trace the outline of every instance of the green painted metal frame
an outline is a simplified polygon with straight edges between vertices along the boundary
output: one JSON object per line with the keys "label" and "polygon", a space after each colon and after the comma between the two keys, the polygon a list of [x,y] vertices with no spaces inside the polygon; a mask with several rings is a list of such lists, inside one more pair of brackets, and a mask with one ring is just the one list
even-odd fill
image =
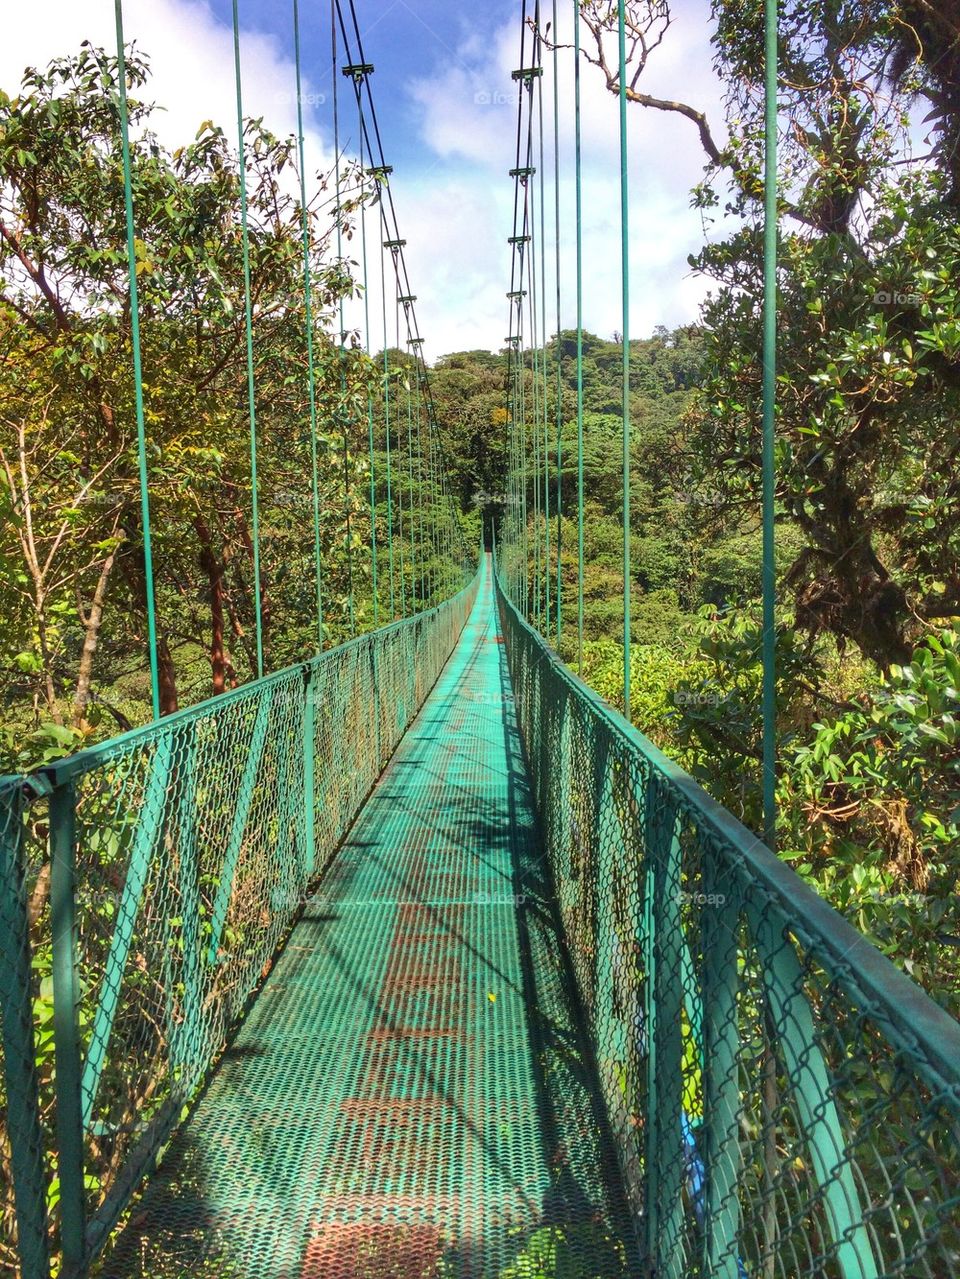
{"label": "green painted metal frame", "polygon": [[780,1033],[778,1046],[783,1054],[802,1123],[808,1152],[819,1189],[823,1193],[831,1236],[837,1247],[837,1258],[844,1279],[876,1279],[878,1272],[865,1222],[863,1197],[855,1182],[836,1106],[832,1098],[825,1060],[816,1046],[813,1011],[803,992],[803,977],[800,963],[788,936],[789,926],[779,911],[761,911],[752,905],[745,908],[750,930],[759,957],[768,1005]]}
{"label": "green painted metal frame", "polygon": [[51,790],[49,804],[51,877],[51,916],[56,1088],[57,1161],[60,1193],[60,1238],[63,1274],[71,1279],[85,1271],[87,1253],[85,1226],[84,1139],[82,1089],[82,1055],[80,1039],[76,861],[76,783],[72,778]]}
{"label": "green painted metal frame", "polygon": [[256,713],[239,793],[215,900],[211,935],[208,946],[208,962],[214,965],[218,960],[220,944],[233,888],[235,874],[245,832],[254,790],[266,741],[273,695],[273,687],[264,691],[257,699]]}
{"label": "green painted metal frame", "polygon": [[[960,1253],[960,1027],[689,777],[566,668],[508,597],[500,581],[500,610],[520,724],[564,921],[605,1084],[605,1098],[653,1272],[661,1276],[870,1279],[946,1275]],[[634,966],[617,976],[626,919],[632,919]],[[771,1113],[763,1095],[764,1061],[773,1072],[776,1105]],[[634,1041],[622,1059],[616,1058],[632,1025]],[[609,1025],[611,996],[621,1025]]]}
{"label": "green painted metal frame", "polygon": [[708,1172],[704,1213],[708,1227],[704,1233],[701,1258],[704,1273],[719,1279],[739,1279],[737,1247],[741,1216],[737,1189],[741,1174],[738,1113],[739,1101],[737,1066],[739,1047],[736,1016],[738,976],[738,925],[740,906],[735,877],[729,866],[724,864],[715,847],[708,850],[703,877],[721,903],[717,909],[706,913],[703,920],[703,976],[702,980],[704,1103],[704,1157]]}
{"label": "green painted metal frame", "polygon": [[[305,899],[309,883],[323,870],[449,657],[472,607],[479,576],[455,597],[290,668],[55,763],[33,775],[0,783],[0,918],[12,924],[3,939],[4,971],[0,994],[11,1115],[26,1139],[16,1150],[15,1176],[23,1279],[47,1279],[46,1251],[50,1230],[46,1157],[54,1157],[59,1187],[60,1273],[67,1279],[82,1277],[220,1053],[233,1021],[240,1015]],[[19,864],[23,805],[29,800],[34,818],[49,817],[51,878],[49,935],[33,939],[52,948],[55,1058],[56,1151],[41,1134],[41,1098],[29,1068],[33,1063],[29,933]],[[127,1058],[118,1027],[138,1015],[147,954],[157,952],[162,992],[156,1014],[163,1027],[150,1070]],[[97,1146],[124,1141],[122,1161],[113,1173],[97,1163]],[[97,936],[98,918],[89,911],[107,894],[109,931]],[[230,921],[252,891],[262,894],[251,915]]]}
{"label": "green painted metal frame", "polygon": [[[532,783],[605,1091],[608,1115],[651,1264],[659,1276],[833,1276],[864,1279],[947,1274],[959,1242],[952,1224],[960,1199],[960,1027],[675,765],[571,673],[499,589],[500,615]],[[255,988],[317,871],[323,869],[447,659],[472,603],[477,581],[447,603],[357,639],[289,670],[57,763],[28,780],[33,804],[49,803],[61,1274],[80,1277],[221,1050],[232,1016]],[[125,1009],[139,988],[128,986],[135,949],[153,953],[137,930],[154,928],[162,942],[167,1092],[132,1134],[115,1125],[117,1076],[106,1076]],[[14,978],[0,985],[5,1063],[33,1058],[28,1015],[29,956],[22,868],[24,778],[0,786],[3,845],[0,910],[14,922],[6,945]],[[17,1208],[25,1279],[46,1279],[46,1172],[38,1146],[17,1149]],[[101,954],[89,950],[79,876],[92,820],[114,838],[110,876],[123,869]],[[93,1132],[129,1142],[114,1184],[90,1182]],[[40,1133],[38,1087],[26,1070],[7,1091],[25,1132]],[[222,971],[240,989],[219,1020],[204,1020]],[[229,922],[243,892],[254,893],[270,919]],[[771,1062],[778,1104],[758,1106],[759,1061]],[[217,781],[201,763],[212,742],[228,774]],[[170,879],[178,890],[143,913],[153,885]],[[809,1264],[789,1261],[790,1232],[807,1240]],[[100,997],[81,1022],[80,1002],[92,978]],[[792,1195],[790,1211],[771,1235],[768,1218]],[[200,847],[220,848],[219,861],[203,865]],[[888,1188],[885,1201],[871,1181],[879,1169]],[[761,1166],[772,1136],[775,1166]],[[703,1164],[698,1190],[690,1168]]]}
{"label": "green painted metal frame", "polygon": [[103,980],[104,995],[97,1008],[81,1082],[82,1104],[82,1125],[85,1130],[89,1125],[108,1047],[133,934],[133,930],[154,852],[154,846],[162,831],[165,801],[173,759],[171,734],[165,733],[157,738],[141,819],[138,823]]}
{"label": "green painted metal frame", "polygon": [[44,1165],[44,1135],[40,1119],[39,1094],[33,1014],[33,985],[23,850],[24,787],[22,779],[0,779],[0,1029],[2,1081],[6,1113],[21,1279],[49,1279],[50,1263],[46,1209],[46,1173]]}
{"label": "green painted metal frame", "polygon": [[677,800],[654,773],[648,780],[644,806],[645,823],[644,836],[649,855],[647,867],[646,964],[653,977],[648,983],[648,1104],[645,1163],[649,1185],[646,1218],[648,1255],[662,1279],[681,1279],[684,1271],[680,1241],[683,1215],[682,1186],[684,1167],[682,1117],[682,1015],[685,991],[681,982],[683,938],[680,905],[681,881],[681,851],[677,828]]}
{"label": "green painted metal frame", "polygon": [[171,1064],[174,1071],[182,1071],[188,1075],[195,1070],[194,1056],[198,1034],[197,1021],[197,1008],[200,995],[200,976],[201,958],[198,945],[200,908],[196,834],[196,807],[192,800],[196,785],[196,743],[192,725],[187,724],[180,731],[183,737],[184,756],[182,766],[184,778],[177,818],[180,825],[178,876],[178,886],[183,907],[182,918],[182,944],[184,960],[183,984],[183,1005],[186,1014],[181,1022],[176,1021],[172,1008],[169,1013]]}

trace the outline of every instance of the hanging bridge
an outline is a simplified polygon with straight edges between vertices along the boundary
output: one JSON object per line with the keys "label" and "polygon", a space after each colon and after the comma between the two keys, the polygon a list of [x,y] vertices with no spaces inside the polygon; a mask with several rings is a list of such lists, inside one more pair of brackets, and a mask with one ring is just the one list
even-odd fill
{"label": "hanging bridge", "polygon": [[[59,1227],[65,1273],[127,1277],[587,1276],[947,1276],[957,1272],[958,1026],[718,805],[567,670],[502,592],[486,556],[475,581],[448,602],[271,677],[3,786],[4,1043],[22,1274],[48,1275],[43,1121],[37,1104],[23,872],[29,843],[24,807],[46,806],[52,845]],[[113,905],[77,934],[78,911],[98,891]],[[96,990],[95,1013],[78,1026],[79,988]]]}
{"label": "hanging bridge", "polygon": [[[550,644],[563,622],[559,508],[559,392],[554,420],[546,352],[543,155],[542,42],[525,27],[521,52],[508,374],[509,502],[494,552],[467,547],[449,486],[393,200],[380,199],[381,263],[390,262],[416,366],[406,416],[386,398],[386,475],[376,475],[371,405],[369,541],[359,548],[346,516],[350,624],[356,628],[351,557],[370,556],[373,629],[325,648],[308,230],[303,228],[319,653],[268,674],[256,556],[256,678],[191,708],[160,716],[156,617],[148,590],[154,721],[23,776],[0,779],[0,1004],[4,1100],[3,1219],[23,1279],[599,1279],[946,1279],[960,1272],[960,1027],[749,832],[569,669]],[[347,74],[359,109],[361,167],[387,178],[353,3],[351,25],[335,6]],[[242,209],[255,535],[257,424],[246,211]],[[149,568],[150,491],[138,332],[133,326],[145,546]],[[409,480],[429,478],[430,506],[405,506],[397,470],[405,441]],[[120,75],[130,261],[135,261],[130,150]],[[578,522],[582,619],[583,476],[581,364]],[[239,147],[244,137],[236,4]],[[387,518],[376,517],[378,485],[387,492]],[[345,488],[353,465],[343,436]]]}

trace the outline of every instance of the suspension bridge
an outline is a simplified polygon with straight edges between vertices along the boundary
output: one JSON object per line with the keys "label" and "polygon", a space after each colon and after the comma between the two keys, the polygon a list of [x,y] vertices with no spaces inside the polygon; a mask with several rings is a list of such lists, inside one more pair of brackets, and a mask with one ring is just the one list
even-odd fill
{"label": "suspension bridge", "polygon": [[[326,648],[309,231],[303,216],[305,347],[313,470],[311,491],[318,652],[309,660],[269,673],[256,554],[256,678],[196,706],[162,715],[150,552],[150,472],[134,266],[129,273],[154,721],[0,785],[0,995],[4,1100],[3,1219],[21,1279],[444,1279],[722,1279],[945,1279],[960,1272],[960,1027],[630,723],[628,642],[623,716],[601,700],[555,652],[563,620],[559,506],[561,404],[547,369],[543,61],[540,5],[521,26],[506,427],[509,457],[507,515],[476,551],[465,542],[451,491],[370,87],[372,75],[353,7],[333,3],[332,80],[345,80],[358,108],[360,167],[379,194],[380,268],[390,266],[416,369],[391,425],[386,351],[386,475],[377,475],[369,404],[370,537],[358,546],[356,505],[344,514],[353,638]],[[256,552],[258,431],[247,207],[242,204],[254,545]],[[129,263],[137,258],[121,0],[116,3]],[[578,394],[578,629],[582,640],[583,361]],[[359,631],[352,593],[363,555],[373,582],[372,630]],[[398,473],[405,439],[409,477],[421,480],[421,505],[405,507]],[[238,15],[234,7],[239,149],[245,138]],[[629,585],[629,461],[625,451],[625,584]],[[624,287],[625,410],[629,395],[628,300]],[[50,956],[51,988],[38,990],[38,962]],[[350,493],[353,461],[343,434],[344,491]],[[577,241],[579,335],[584,245]],[[378,485],[387,492],[387,519],[375,516]],[[293,7],[300,98],[300,30]]]}

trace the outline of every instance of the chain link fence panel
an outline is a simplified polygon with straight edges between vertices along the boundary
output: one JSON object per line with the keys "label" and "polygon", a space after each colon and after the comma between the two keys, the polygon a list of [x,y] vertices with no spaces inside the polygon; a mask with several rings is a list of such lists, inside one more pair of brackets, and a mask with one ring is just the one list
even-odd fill
{"label": "chain link fence panel", "polygon": [[499,604],[520,725],[567,938],[602,1077],[604,1096],[651,1274],[666,1279],[939,1279],[960,1273],[960,1027],[728,813],[570,672],[500,590]]}
{"label": "chain link fence panel", "polygon": [[442,605],[323,653],[312,660],[51,765],[29,779],[12,779],[0,787],[0,929],[3,937],[0,1194],[3,1228],[0,1274],[42,1279],[50,1236],[59,1242],[61,1275],[83,1274],[195,1098],[272,964],[314,881],[331,858],[456,644],[475,597],[477,580]]}

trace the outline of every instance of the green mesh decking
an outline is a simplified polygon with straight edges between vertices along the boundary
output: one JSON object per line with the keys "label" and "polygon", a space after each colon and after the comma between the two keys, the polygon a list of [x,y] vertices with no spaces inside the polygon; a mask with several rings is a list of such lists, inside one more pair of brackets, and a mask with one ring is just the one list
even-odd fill
{"label": "green mesh decking", "polygon": [[113,1278],[211,1276],[234,1279],[415,1279],[419,1276],[532,1279],[544,1274],[586,1279],[636,1274],[637,1249],[581,1021],[534,816],[488,569],[460,643],[292,934],[206,1091],[179,1134],[99,1273]]}

